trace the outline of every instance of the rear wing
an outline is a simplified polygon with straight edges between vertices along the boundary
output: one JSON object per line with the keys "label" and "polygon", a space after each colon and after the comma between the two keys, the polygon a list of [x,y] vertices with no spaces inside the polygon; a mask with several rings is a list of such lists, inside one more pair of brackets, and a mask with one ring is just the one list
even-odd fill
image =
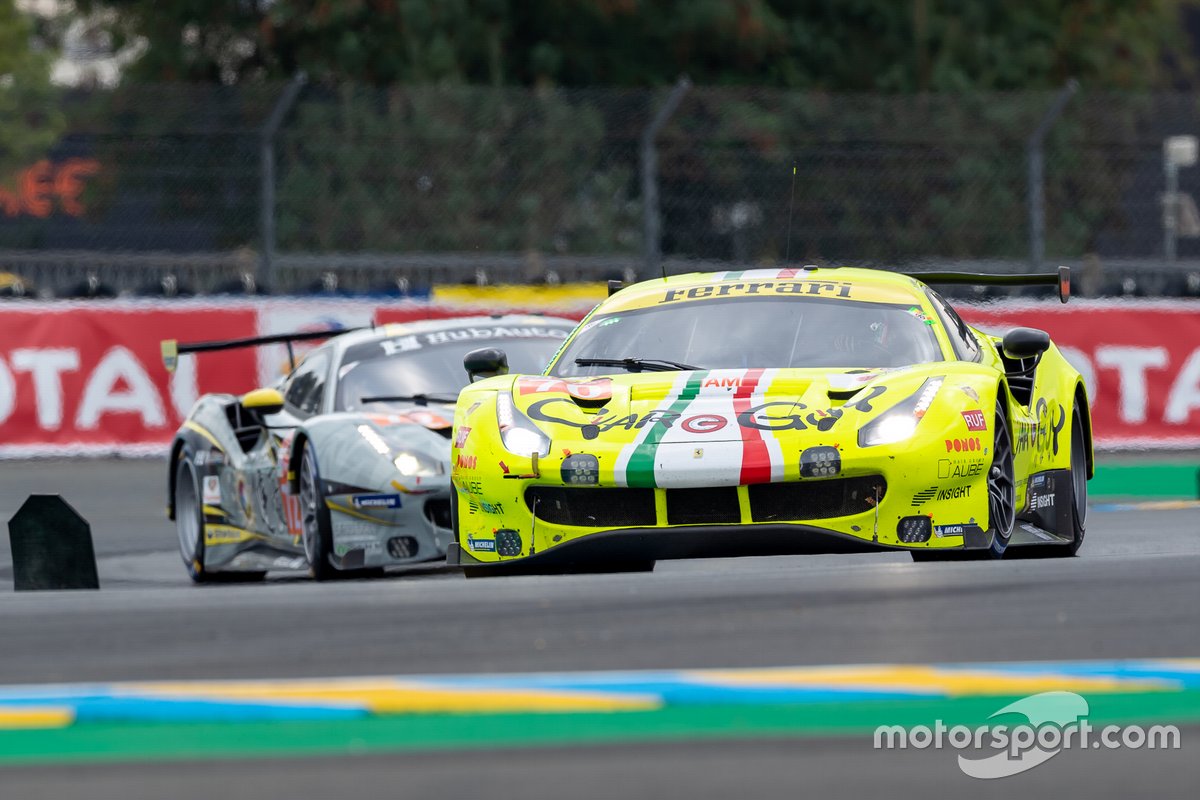
{"label": "rear wing", "polygon": [[161,340],[161,350],[163,363],[168,372],[174,372],[178,362],[178,356],[183,354],[226,350],[275,344],[286,344],[290,363],[294,367],[295,359],[292,346],[293,342],[321,340],[358,330],[362,328],[344,328],[346,329],[296,332],[238,339],[185,343],[181,344],[175,339]]}
{"label": "rear wing", "polygon": [[946,272],[909,272],[901,273],[928,284],[994,286],[1010,287],[1017,286],[1037,286],[1042,285],[1057,286],[1060,303],[1067,303],[1070,296],[1070,267],[1060,266],[1056,273],[1012,274],[989,274]]}

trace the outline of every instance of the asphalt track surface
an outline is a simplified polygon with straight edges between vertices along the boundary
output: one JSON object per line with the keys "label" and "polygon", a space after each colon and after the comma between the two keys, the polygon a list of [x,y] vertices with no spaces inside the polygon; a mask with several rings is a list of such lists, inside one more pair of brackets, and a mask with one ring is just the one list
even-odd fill
{"label": "asphalt track surface", "polygon": [[[158,461],[0,463],[0,516],[7,521],[30,492],[61,493],[92,523],[103,589],[98,593],[12,594],[7,536],[0,537],[0,684],[64,681],[460,673],[559,670],[767,666],[902,662],[951,662],[1200,656],[1200,510],[1092,513],[1085,547],[1077,559],[915,565],[903,554],[664,562],[651,574],[504,578],[468,581],[445,569],[425,568],[378,580],[316,585],[301,577],[280,577],[263,585],[194,587],[187,580],[175,548],[173,529],[163,516],[165,471]],[[1181,752],[1066,753],[1022,776],[987,783],[960,775],[950,753],[875,752],[867,740],[831,739],[609,745],[565,750],[541,749],[126,766],[28,767],[0,770],[0,797],[340,797],[348,784],[363,796],[616,797],[868,796],[997,795],[1123,797],[1135,794],[1194,797],[1200,784],[1200,729],[1186,728]]]}

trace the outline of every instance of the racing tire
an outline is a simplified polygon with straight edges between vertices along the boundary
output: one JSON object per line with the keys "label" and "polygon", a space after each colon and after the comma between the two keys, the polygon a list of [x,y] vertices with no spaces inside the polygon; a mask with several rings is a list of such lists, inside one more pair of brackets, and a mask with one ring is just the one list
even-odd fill
{"label": "racing tire", "polygon": [[341,577],[338,570],[332,565],[330,558],[332,551],[332,525],[330,513],[322,490],[315,451],[311,444],[306,442],[301,455],[299,479],[299,497],[302,521],[302,539],[306,558],[309,563],[311,576],[318,581],[326,581]]}
{"label": "racing tire", "polygon": [[1037,549],[1046,551],[1046,555],[1053,557],[1071,557],[1076,556],[1085,536],[1087,508],[1087,440],[1084,432],[1082,412],[1077,400],[1073,409],[1072,418],[1070,466],[1071,477],[1072,539],[1069,544],[1049,546]]}
{"label": "racing tire", "polygon": [[972,560],[980,557],[991,560],[997,560],[1004,557],[1015,523],[1015,481],[1012,443],[1006,416],[999,408],[994,419],[993,460],[987,476],[990,546],[986,550],[974,551],[952,550],[910,550],[913,561],[920,562]]}
{"label": "racing tire", "polygon": [[1016,490],[1012,441],[1006,416],[998,407],[994,420],[993,460],[987,476],[990,547],[984,552],[986,559],[997,560],[1003,558],[1015,526],[1016,514]]}
{"label": "racing tire", "polygon": [[175,483],[173,502],[177,535],[179,540],[181,557],[191,580],[198,584],[258,582],[265,578],[266,572],[209,572],[205,566],[205,525],[202,499],[195,467],[186,456],[181,456],[176,466]]}

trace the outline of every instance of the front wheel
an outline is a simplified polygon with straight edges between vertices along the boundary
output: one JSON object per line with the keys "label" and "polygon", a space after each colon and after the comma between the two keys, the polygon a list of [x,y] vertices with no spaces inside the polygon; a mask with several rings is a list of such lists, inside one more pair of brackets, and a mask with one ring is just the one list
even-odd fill
{"label": "front wheel", "polygon": [[999,559],[1004,556],[1015,524],[1015,482],[1012,444],[1007,421],[1002,409],[998,409],[994,419],[994,434],[993,457],[987,477],[990,545],[986,551],[967,551],[951,549],[910,550],[913,561],[921,562],[971,560],[982,557],[988,559]]}
{"label": "front wheel", "polygon": [[315,452],[311,444],[306,443],[301,456],[299,483],[299,495],[302,517],[302,537],[306,558],[310,566],[310,573],[316,581],[325,581],[337,577],[337,572],[330,560],[332,549],[332,526],[329,511],[321,488]]}
{"label": "front wheel", "polygon": [[999,407],[994,418],[994,439],[993,460],[989,470],[987,482],[988,494],[989,529],[991,544],[987,552],[990,558],[999,559],[1004,556],[1015,525],[1015,505],[1016,501],[1013,450],[1006,417]]}

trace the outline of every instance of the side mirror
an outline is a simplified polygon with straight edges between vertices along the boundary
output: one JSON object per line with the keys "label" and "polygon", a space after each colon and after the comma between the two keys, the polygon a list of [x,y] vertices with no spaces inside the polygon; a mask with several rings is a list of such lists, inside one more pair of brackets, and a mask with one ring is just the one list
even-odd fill
{"label": "side mirror", "polygon": [[280,391],[274,388],[261,388],[248,393],[241,398],[240,404],[243,410],[249,413],[253,416],[258,417],[275,414],[281,411],[284,405],[284,399]]}
{"label": "side mirror", "polygon": [[469,352],[464,357],[463,364],[471,381],[508,374],[509,370],[507,356],[504,351],[496,348],[481,348]]}
{"label": "side mirror", "polygon": [[1038,357],[1048,349],[1051,342],[1049,334],[1040,330],[1029,328],[1014,328],[1005,334],[1002,341],[1003,354],[1009,359],[1020,360]]}

